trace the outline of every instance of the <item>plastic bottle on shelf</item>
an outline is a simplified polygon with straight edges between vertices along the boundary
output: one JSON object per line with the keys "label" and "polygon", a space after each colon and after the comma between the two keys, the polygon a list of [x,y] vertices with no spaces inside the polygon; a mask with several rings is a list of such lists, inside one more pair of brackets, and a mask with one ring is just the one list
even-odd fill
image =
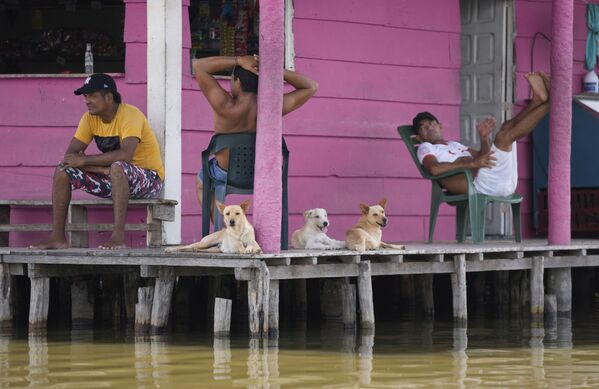
{"label": "plastic bottle on shelf", "polygon": [[591,70],[585,75],[583,83],[583,92],[588,93],[599,93],[599,78],[595,72],[593,71],[595,70]]}
{"label": "plastic bottle on shelf", "polygon": [[91,49],[91,43],[87,43],[86,46],[86,50],[84,60],[85,58],[85,73],[88,74],[93,74],[94,72],[93,55]]}

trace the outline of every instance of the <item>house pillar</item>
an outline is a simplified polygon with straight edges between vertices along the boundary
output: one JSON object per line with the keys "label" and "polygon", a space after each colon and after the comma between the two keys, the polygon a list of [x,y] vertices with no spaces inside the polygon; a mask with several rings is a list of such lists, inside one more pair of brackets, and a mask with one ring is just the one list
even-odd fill
{"label": "house pillar", "polygon": [[155,0],[147,2],[147,110],[149,122],[156,134],[165,166],[164,197],[178,201],[180,206],[175,207],[175,222],[164,224],[163,243],[170,244],[178,244],[181,240],[181,182],[182,172],[181,143],[182,81],[182,22],[183,8],[182,0]]}
{"label": "house pillar", "polygon": [[260,38],[259,42],[260,52],[260,73],[258,93],[258,110],[254,188],[253,223],[256,230],[257,238],[264,252],[270,253],[280,252],[281,228],[282,178],[282,106],[283,84],[284,50],[284,2],[280,0],[260,0]]}
{"label": "house pillar", "polygon": [[550,129],[548,175],[548,189],[549,209],[548,238],[549,244],[569,244],[571,239],[570,176],[571,138],[572,108],[572,69],[573,47],[573,0],[553,0],[552,13],[551,75],[552,80],[550,106]]}

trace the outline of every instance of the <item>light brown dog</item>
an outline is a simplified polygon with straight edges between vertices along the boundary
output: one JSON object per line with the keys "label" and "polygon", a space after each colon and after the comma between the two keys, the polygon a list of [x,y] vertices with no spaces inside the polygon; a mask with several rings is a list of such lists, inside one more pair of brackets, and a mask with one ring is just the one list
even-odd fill
{"label": "light brown dog", "polygon": [[362,214],[357,224],[346,233],[346,247],[351,250],[359,251],[374,250],[381,248],[396,249],[404,249],[404,245],[395,245],[382,242],[382,228],[387,225],[387,219],[384,208],[388,199],[384,198],[377,205],[369,206],[362,203],[360,205]]}
{"label": "light brown dog", "polygon": [[227,205],[217,202],[216,204],[219,211],[224,216],[224,228],[204,237],[198,242],[189,245],[169,248],[164,251],[168,252],[178,252],[209,251],[211,247],[218,246],[220,252],[224,253],[239,254],[260,254],[262,251],[255,239],[255,232],[245,215],[251,205],[248,199],[239,205]]}

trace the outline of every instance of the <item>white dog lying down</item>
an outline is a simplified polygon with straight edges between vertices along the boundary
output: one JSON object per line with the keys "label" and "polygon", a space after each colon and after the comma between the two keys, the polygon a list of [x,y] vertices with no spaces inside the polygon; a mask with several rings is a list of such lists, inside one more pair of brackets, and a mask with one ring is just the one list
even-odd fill
{"label": "white dog lying down", "polygon": [[185,246],[166,248],[166,252],[206,251],[208,251],[215,246],[218,246],[219,251],[223,253],[240,254],[257,254],[263,252],[256,241],[254,229],[246,218],[245,214],[249,208],[250,204],[249,199],[238,205],[227,205],[217,202],[216,203],[219,212],[223,214],[224,218],[224,228],[204,237],[198,242]]}
{"label": "white dog lying down", "polygon": [[326,210],[321,208],[315,208],[304,212],[305,224],[301,229],[295,231],[292,236],[292,243],[294,248],[299,249],[321,249],[328,250],[341,249],[345,248],[345,242],[329,238],[326,234],[327,228],[330,224],[328,218]]}

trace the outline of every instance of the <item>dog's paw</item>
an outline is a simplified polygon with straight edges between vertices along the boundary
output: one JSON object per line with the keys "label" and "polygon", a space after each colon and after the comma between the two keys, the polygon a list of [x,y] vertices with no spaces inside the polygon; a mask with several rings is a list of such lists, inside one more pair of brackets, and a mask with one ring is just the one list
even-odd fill
{"label": "dog's paw", "polygon": [[247,246],[244,251],[243,253],[246,254],[258,254],[262,253],[262,251],[260,247],[254,246]]}

